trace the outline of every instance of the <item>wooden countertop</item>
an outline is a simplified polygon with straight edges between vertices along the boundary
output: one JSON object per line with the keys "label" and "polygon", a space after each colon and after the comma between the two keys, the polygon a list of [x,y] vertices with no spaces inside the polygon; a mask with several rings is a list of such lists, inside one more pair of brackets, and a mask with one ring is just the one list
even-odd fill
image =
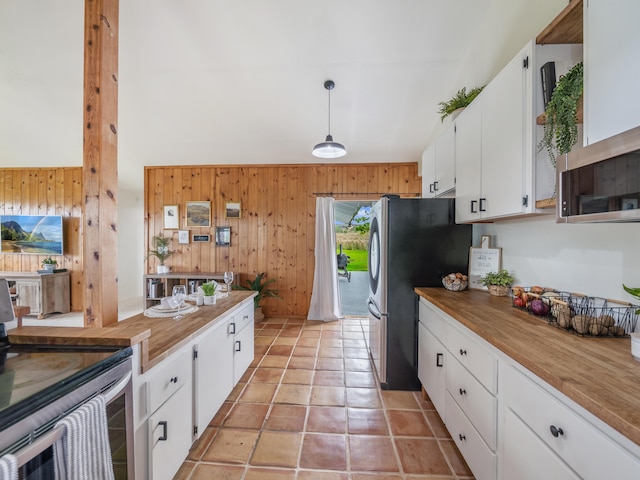
{"label": "wooden countertop", "polygon": [[549,325],[546,321],[512,307],[510,297],[494,297],[484,291],[472,290],[461,292],[453,292],[440,288],[416,288],[415,292],[516,361],[632,441],[640,446],[640,363],[631,356],[630,338],[597,338],[581,337]]}
{"label": "wooden countertop", "polygon": [[141,368],[144,373],[193,339],[228,311],[256,295],[255,291],[233,291],[230,297],[218,299],[216,304],[211,306],[202,306],[195,312],[178,321],[171,318],[155,318],[145,317],[142,313],[121,321],[114,325],[102,328],[64,327],[21,327],[8,331],[9,341],[14,344],[27,344],[123,346],[141,345]]}

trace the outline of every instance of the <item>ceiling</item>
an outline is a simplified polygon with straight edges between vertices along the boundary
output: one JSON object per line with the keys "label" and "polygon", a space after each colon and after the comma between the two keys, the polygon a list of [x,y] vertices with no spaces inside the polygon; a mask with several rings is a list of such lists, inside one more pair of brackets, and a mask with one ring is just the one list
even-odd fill
{"label": "ceiling", "polygon": [[[120,186],[141,189],[144,165],[295,163],[328,162],[311,156],[312,145],[323,141],[327,133],[328,97],[322,83],[329,78],[337,84],[331,95],[331,132],[335,140],[347,146],[347,156],[330,162],[417,162],[439,120],[437,105],[463,86],[458,81],[464,60],[492,0],[180,0],[120,0],[118,157]],[[83,0],[0,0],[0,166],[82,166]]]}

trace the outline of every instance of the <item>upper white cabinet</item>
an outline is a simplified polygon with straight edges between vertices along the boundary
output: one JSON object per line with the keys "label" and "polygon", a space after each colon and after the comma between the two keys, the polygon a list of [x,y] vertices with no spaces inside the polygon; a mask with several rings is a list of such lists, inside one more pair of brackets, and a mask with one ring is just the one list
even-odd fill
{"label": "upper white cabinet", "polygon": [[555,186],[554,169],[544,151],[539,153],[537,146],[542,134],[542,127],[536,126],[535,117],[544,111],[541,92],[540,67],[547,62],[554,61],[570,65],[581,60],[582,48],[578,45],[535,45],[533,39],[513,58],[456,120],[456,218],[459,223],[508,217],[536,213],[535,199],[552,197]]}
{"label": "upper white cabinet", "polygon": [[446,127],[438,137],[424,152],[422,157],[423,165],[423,198],[434,198],[452,192],[455,187],[455,123],[449,121],[449,119],[445,119]]}
{"label": "upper white cabinet", "polygon": [[640,3],[636,0],[589,0],[584,6],[584,57],[585,73],[584,96],[585,103],[584,144],[586,146],[628,130],[640,126],[640,97],[635,93],[640,75],[640,35],[638,31],[638,20],[640,16]]}

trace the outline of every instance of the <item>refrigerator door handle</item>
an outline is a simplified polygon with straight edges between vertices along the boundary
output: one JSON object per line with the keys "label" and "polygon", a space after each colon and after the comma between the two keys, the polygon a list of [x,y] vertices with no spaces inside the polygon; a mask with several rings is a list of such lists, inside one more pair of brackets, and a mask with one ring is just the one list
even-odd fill
{"label": "refrigerator door handle", "polygon": [[370,299],[368,299],[368,309],[371,315],[375,317],[376,319],[380,319],[382,318],[382,314],[381,313],[378,309],[375,303]]}

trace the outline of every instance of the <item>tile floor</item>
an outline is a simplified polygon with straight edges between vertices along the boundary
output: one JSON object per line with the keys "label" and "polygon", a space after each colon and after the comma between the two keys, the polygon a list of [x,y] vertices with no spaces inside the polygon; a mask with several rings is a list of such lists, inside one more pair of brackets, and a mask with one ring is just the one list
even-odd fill
{"label": "tile floor", "polygon": [[228,480],[406,480],[430,479],[469,480],[473,477],[430,402],[423,400],[420,392],[384,391],[377,386],[365,345],[363,329],[368,319],[349,318],[339,322],[325,323],[293,319],[271,319],[256,325],[254,362],[191,451],[175,478],[181,480],[223,479]]}

